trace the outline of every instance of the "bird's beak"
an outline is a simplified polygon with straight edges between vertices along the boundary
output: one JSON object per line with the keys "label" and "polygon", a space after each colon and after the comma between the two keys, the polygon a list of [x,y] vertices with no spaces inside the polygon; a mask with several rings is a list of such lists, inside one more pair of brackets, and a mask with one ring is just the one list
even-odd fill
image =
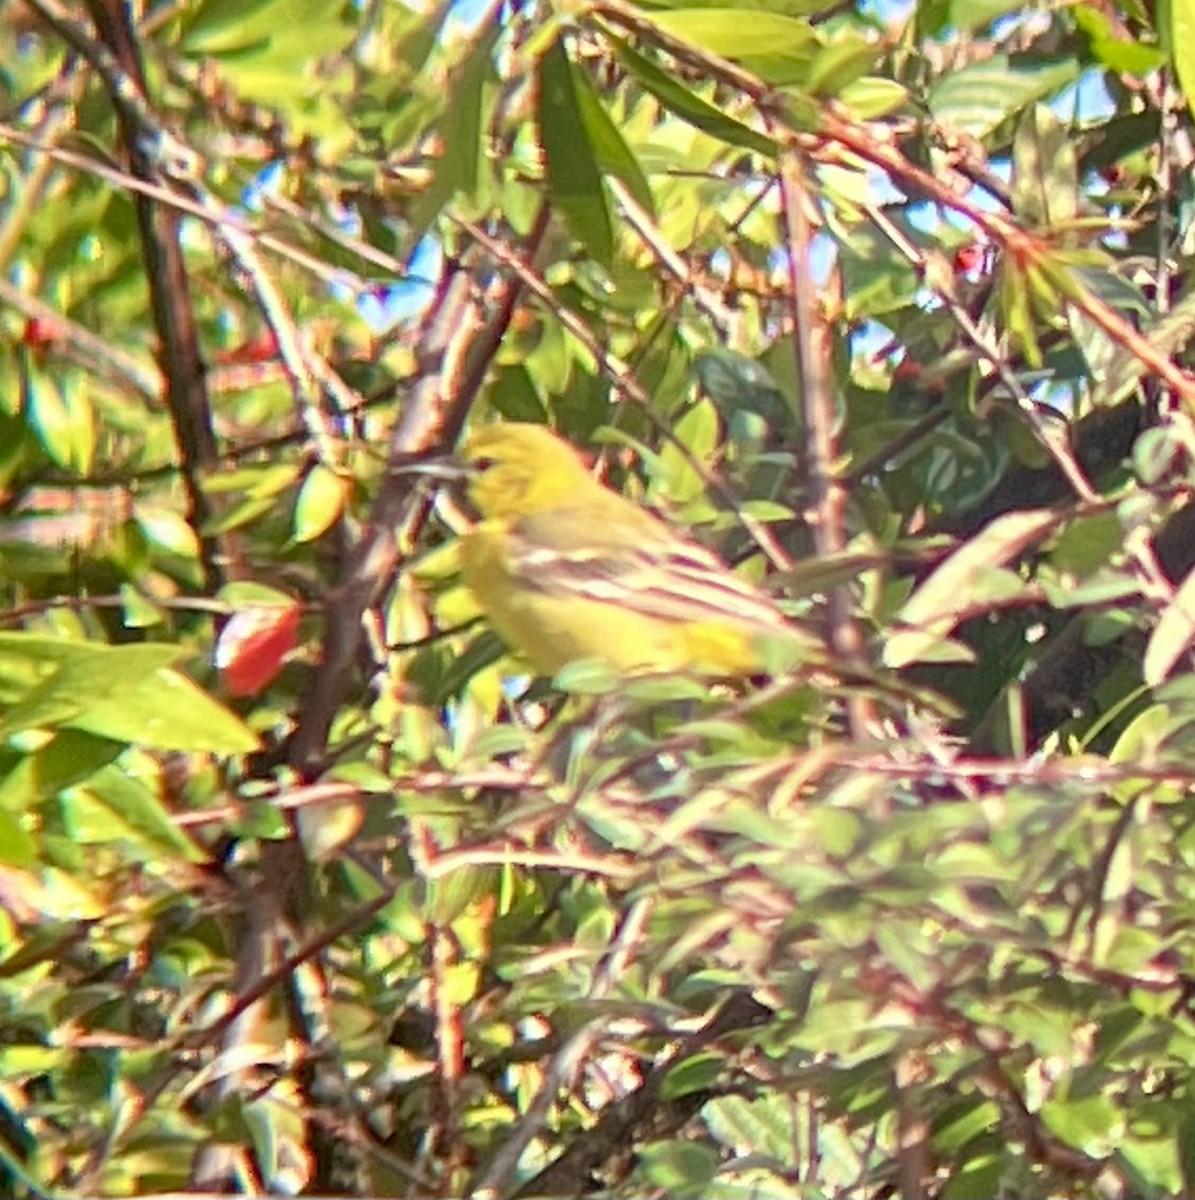
{"label": "bird's beak", "polygon": [[443,454],[413,458],[409,462],[396,465],[392,470],[396,474],[414,474],[423,475],[440,482],[451,484],[467,481],[473,474],[474,469],[471,463],[455,454]]}

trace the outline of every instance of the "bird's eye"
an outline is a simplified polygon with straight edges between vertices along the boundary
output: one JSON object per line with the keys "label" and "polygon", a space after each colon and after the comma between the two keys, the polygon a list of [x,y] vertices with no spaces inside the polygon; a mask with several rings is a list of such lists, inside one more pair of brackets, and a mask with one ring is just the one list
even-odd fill
{"label": "bird's eye", "polygon": [[475,468],[480,472],[486,471],[496,464],[495,458],[484,456],[479,456],[473,460]]}

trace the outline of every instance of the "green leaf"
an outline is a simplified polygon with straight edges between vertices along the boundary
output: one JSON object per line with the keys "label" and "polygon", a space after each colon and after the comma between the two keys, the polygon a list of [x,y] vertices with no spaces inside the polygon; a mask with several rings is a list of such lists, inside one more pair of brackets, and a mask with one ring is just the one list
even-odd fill
{"label": "green leaf", "polygon": [[1175,69],[1181,89],[1190,107],[1195,111],[1195,0],[1169,0],[1170,16],[1170,39]]}
{"label": "green leaf", "polygon": [[1182,443],[1182,439],[1172,427],[1168,425],[1144,430],[1133,445],[1131,460],[1134,472],[1139,480],[1148,487],[1157,486],[1178,466],[1185,452]]}
{"label": "green leaf", "polygon": [[293,836],[294,828],[287,815],[267,800],[253,800],[245,806],[241,815],[235,822],[233,827],[239,837],[269,840],[277,840]]}
{"label": "green leaf", "polygon": [[571,76],[581,120],[595,157],[602,170],[620,180],[641,207],[650,214],[655,215],[655,202],[648,180],[618,127],[611,118],[585,72],[573,68]]}
{"label": "green leaf", "polygon": [[208,493],[222,495],[240,493],[259,499],[274,499],[298,478],[302,470],[301,465],[293,462],[273,462],[216,473],[204,480],[204,488]]}
{"label": "green leaf", "polygon": [[674,438],[666,443],[657,457],[658,471],[653,471],[653,496],[657,490],[675,505],[685,505],[691,501],[705,498],[706,488],[705,482],[697,467],[710,461],[716,453],[720,437],[718,410],[709,400],[703,400],[690,408],[673,423]]}
{"label": "green leaf", "polygon": [[[821,15],[828,7],[825,0],[745,0],[735,10],[752,14],[763,12],[794,18]],[[640,0],[638,7],[651,10],[662,11],[678,9],[688,10],[701,9],[727,9],[726,0]]]}
{"label": "green leaf", "polygon": [[1029,365],[1036,368],[1042,364],[1042,356],[1034,320],[1033,297],[1030,282],[1031,267],[1023,270],[1011,260],[1005,263],[1000,275],[997,298],[1009,336],[1024,355]]}
{"label": "green leaf", "polygon": [[1160,46],[1148,45],[1118,35],[1107,15],[1094,6],[1078,5],[1072,11],[1072,17],[1078,27],[1088,36],[1090,53],[1104,66],[1116,74],[1126,74],[1143,77],[1163,67],[1169,58],[1167,52]]}
{"label": "green leaf", "polygon": [[992,132],[1010,116],[1028,105],[1055,93],[1078,78],[1080,67],[1075,59],[1058,59],[1039,66],[1013,65],[1007,55],[997,54],[983,61],[971,63],[958,70],[945,73],[931,89],[928,97],[929,109],[937,120],[964,133],[981,138]]}
{"label": "green leaf", "polygon": [[193,528],[180,513],[151,505],[138,505],[135,514],[135,521],[148,541],[168,553],[187,558],[197,558],[199,551],[199,541]]}
{"label": "green leaf", "polygon": [[[184,25],[184,34],[181,45],[187,52],[208,52],[223,45],[243,45],[248,32],[257,28],[255,18],[275,4],[278,0],[200,0],[188,9]],[[248,36],[255,41],[266,34],[249,32]]]}
{"label": "green leaf", "polygon": [[214,536],[247,526],[273,510],[277,502],[277,495],[298,478],[299,469],[296,464],[269,473],[262,481],[262,489],[254,488],[245,499],[226,512],[206,523],[201,531],[208,536]]}
{"label": "green leaf", "polygon": [[349,482],[336,472],[323,465],[317,463],[308,474],[300,488],[295,507],[293,540],[300,544],[314,540],[327,531],[342,514],[348,497]]}
{"label": "green leaf", "polygon": [[130,584],[124,583],[120,588],[123,622],[126,628],[132,629],[149,628],[164,624],[167,620],[165,611],[141,594]]}
{"label": "green leaf", "polygon": [[614,224],[604,184],[582,111],[575,72],[561,41],[557,40],[547,50],[540,61],[538,123],[546,160],[548,193],[554,205],[561,211],[573,233],[598,262],[608,266],[614,255]]}
{"label": "green leaf", "polygon": [[149,856],[164,853],[170,857],[197,863],[207,861],[207,856],[177,826],[170,812],[146,786],[123,770],[110,766],[86,784],[85,791],[115,814],[140,837]]}
{"label": "green leaf", "polygon": [[843,32],[818,51],[812,62],[804,85],[812,95],[837,99],[844,90],[852,85],[871,68],[882,52],[882,44],[863,35]]}
{"label": "green leaf", "polygon": [[630,74],[664,106],[691,125],[720,140],[754,150],[769,157],[775,157],[778,149],[775,142],[731,117],[682,86],[620,39],[610,35],[609,41],[619,61]]}
{"label": "green leaf", "polygon": [[1070,131],[1064,129],[1053,111],[1044,105],[1036,105],[1026,111],[1018,126],[1013,145],[1013,189],[1014,211],[1028,223],[1047,230],[1064,226],[1078,216],[1078,173],[1074,138]]}
{"label": "green leaf", "polygon": [[50,799],[62,791],[89,778],[97,771],[114,761],[126,749],[123,743],[70,729],[61,729],[46,743],[33,752],[23,756],[20,763],[5,774],[0,782],[0,803],[10,809],[25,809]]}
{"label": "green leaf", "polygon": [[0,808],[0,862],[7,866],[22,868],[31,868],[37,865],[38,859],[36,843],[27,830],[22,826],[18,817],[6,809]]}
{"label": "green leaf", "polygon": [[949,23],[959,34],[980,29],[989,25],[997,18],[1013,10],[1024,7],[1019,0],[948,0]]}
{"label": "green leaf", "polygon": [[208,522],[203,529],[204,534],[212,536],[239,528],[272,511],[280,494],[299,479],[302,469],[300,463],[290,462],[244,468],[214,475],[205,481],[205,488],[211,494],[245,493],[244,499],[226,512]]}
{"label": "green leaf", "polygon": [[310,56],[312,44],[319,45],[322,53],[332,53],[353,32],[338,5],[328,5],[324,0],[248,0],[243,5],[237,0],[202,0],[193,16],[189,13],[181,48],[188,55],[217,55],[244,65],[257,61],[262,64],[300,61]]}
{"label": "green leaf", "polygon": [[983,600],[1006,598],[1024,586],[1015,575],[997,569],[1051,532],[1058,524],[1058,515],[1050,509],[1028,509],[998,517],[946,559],[912,595],[897,615],[898,627],[885,641],[884,660],[889,667],[901,667],[919,659],[932,647],[948,635],[967,608]]}
{"label": "green leaf", "polygon": [[1103,566],[1123,548],[1125,531],[1116,513],[1110,511],[1076,519],[1064,529],[1051,548],[1049,556],[1051,563],[1060,570],[1087,577]]}
{"label": "green leaf", "polygon": [[838,95],[839,101],[846,106],[858,120],[871,120],[890,115],[905,105],[909,98],[908,90],[896,81],[876,76],[866,76],[855,80],[844,87]]}
{"label": "green leaf", "polygon": [[168,750],[201,752],[225,755],[250,753],[259,747],[259,739],[236,715],[213,699],[178,671],[162,669],[144,678],[122,694],[92,705],[84,713],[69,720],[69,726],[140,746]]}
{"label": "green leaf", "polygon": [[92,410],[78,380],[72,377],[52,378],[31,367],[26,378],[26,404],[28,421],[50,458],[59,466],[84,473],[90,465],[94,439]]}
{"label": "green leaf", "polygon": [[[79,719],[99,707],[112,704],[116,695],[134,690],[147,678],[177,658],[181,652],[176,646],[148,645],[113,647],[83,643],[67,643],[21,634],[0,634],[0,703],[9,703],[0,722],[0,738],[27,729],[58,726]],[[108,736],[104,729],[91,729],[102,736]]]}
{"label": "green leaf", "polygon": [[1049,1099],[1044,1102],[1041,1109],[1041,1117],[1047,1129],[1066,1143],[1087,1153],[1102,1157],[1110,1153],[1123,1137],[1125,1130],[1125,1116],[1111,1097],[1095,1095],[1073,1099]]}
{"label": "green leaf", "polygon": [[538,423],[547,422],[548,414],[536,388],[531,374],[523,361],[499,368],[489,393],[489,403],[492,408],[508,420]]}
{"label": "green leaf", "polygon": [[700,351],[694,358],[694,370],[701,385],[715,403],[726,421],[743,409],[757,414],[774,425],[784,420],[787,405],[783,392],[767,368],[752,358],[728,348],[716,347]]}
{"label": "green leaf", "polygon": [[639,1168],[646,1180],[669,1195],[679,1198],[709,1195],[709,1188],[718,1166],[718,1157],[710,1146],[677,1140],[668,1142],[647,1144],[639,1152]]}
{"label": "green leaf", "polygon": [[942,1191],[943,1200],[988,1200],[999,1193],[1004,1176],[1004,1165],[999,1155],[993,1152],[966,1161],[953,1171]]}
{"label": "green leaf", "polygon": [[957,1151],[994,1126],[999,1120],[1000,1110],[993,1100],[977,1096],[956,1103],[937,1124],[933,1134],[933,1146],[937,1153],[949,1153]]}
{"label": "green leaf", "polygon": [[739,8],[686,8],[657,13],[651,18],[654,24],[676,38],[723,57],[740,58],[762,55],[788,57],[807,63],[812,60],[820,41],[816,32],[806,21],[768,11],[753,11],[748,19]]}
{"label": "green leaf", "polygon": [[257,738],[238,718],[169,666],[182,652],[180,647],[152,644],[112,647],[87,643],[60,642],[24,634],[0,634],[0,704],[7,705],[0,724],[0,737],[35,728],[65,726],[119,742],[165,749],[201,751],[226,754],[246,753],[258,747]]}
{"label": "green leaf", "polygon": [[216,598],[233,609],[264,607],[278,607],[289,608],[295,605],[295,597],[289,593],[267,585],[247,580],[239,580],[228,584],[221,588]]}
{"label": "green leaf", "polygon": [[702,1117],[724,1144],[748,1147],[755,1155],[765,1155],[786,1166],[795,1165],[798,1160],[792,1136],[792,1112],[788,1104],[776,1093],[749,1099],[732,1095],[715,1098],[702,1108]]}
{"label": "green leaf", "polygon": [[621,682],[617,674],[608,664],[596,659],[580,659],[574,662],[569,663],[558,672],[553,681],[555,686],[565,692],[589,695],[605,695],[617,691]]}
{"label": "green leaf", "polygon": [[727,1064],[724,1056],[712,1053],[691,1056],[669,1069],[660,1087],[660,1098],[665,1101],[673,1100],[685,1095],[710,1088],[716,1083],[726,1069]]}
{"label": "green leaf", "polygon": [[1191,570],[1181,583],[1163,610],[1148,640],[1142,666],[1144,680],[1150,686],[1156,686],[1163,681],[1195,638],[1195,570]]}
{"label": "green leaf", "polygon": [[483,165],[487,160],[488,133],[484,129],[483,113],[486,87],[493,72],[492,57],[499,30],[496,22],[478,41],[463,64],[451,74],[447,105],[438,127],[444,150],[437,163],[433,183],[415,204],[412,222],[412,239],[420,237],[451,197],[462,193],[469,197],[475,196],[479,189]]}

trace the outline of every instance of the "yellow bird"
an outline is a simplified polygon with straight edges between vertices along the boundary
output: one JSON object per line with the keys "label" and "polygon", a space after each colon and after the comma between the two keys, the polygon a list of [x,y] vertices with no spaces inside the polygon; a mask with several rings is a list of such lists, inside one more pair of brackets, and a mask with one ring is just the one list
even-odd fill
{"label": "yellow bird", "polygon": [[463,579],[496,632],[540,673],[553,675],[570,662],[593,658],[624,674],[688,672],[708,676],[739,676],[766,672],[779,646],[808,647],[811,639],[791,623],[769,596],[738,576],[714,554],[680,535],[661,520],[594,480],[574,448],[541,424],[507,423],[480,428],[467,439],[462,453],[469,471],[469,496],[482,518],[461,540],[460,557]]}

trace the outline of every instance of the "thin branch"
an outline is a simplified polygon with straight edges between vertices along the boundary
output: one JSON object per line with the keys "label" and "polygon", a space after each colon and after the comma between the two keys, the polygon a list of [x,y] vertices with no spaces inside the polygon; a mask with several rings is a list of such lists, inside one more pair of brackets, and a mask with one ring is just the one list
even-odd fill
{"label": "thin branch", "polygon": [[419,476],[398,469],[411,455],[428,451],[460,418],[471,402],[474,394],[460,390],[460,379],[449,376],[453,362],[462,357],[456,343],[473,341],[478,327],[479,305],[469,272],[458,266],[449,272],[421,348],[424,361],[422,376],[412,387],[392,434],[388,455],[389,466],[366,522],[345,566],[343,576],[328,595],[320,684],[306,695],[288,751],[291,764],[308,770],[322,758],[334,715],[348,692],[362,639],[362,621],[366,611],[386,589],[398,561],[404,528],[426,504],[425,487]]}
{"label": "thin branch", "polygon": [[725,338],[729,338],[735,323],[734,315],[711,289],[705,287],[681,256],[667,241],[657,225],[620,180],[612,177],[610,185],[628,224],[662,267],[674,277],[691,297],[698,309],[705,313],[718,332]]}
{"label": "thin branch", "polygon": [[[251,236],[261,248],[289,261],[333,288],[341,288],[358,297],[373,291],[374,283],[344,268],[330,267],[317,257],[273,234],[254,228],[248,217],[232,209],[206,206],[168,186],[139,178],[89,155],[55,145],[11,125],[0,123],[0,139],[38,153],[53,161],[114,185],[132,193],[145,196],[213,227],[216,231],[229,226]],[[408,277],[402,261],[375,249],[370,257],[392,274]],[[329,232],[321,224],[320,229],[326,236]]]}
{"label": "thin branch", "polygon": [[800,399],[805,436],[806,467],[812,512],[810,520],[819,557],[840,553],[847,543],[843,523],[846,493],[835,478],[833,466],[835,459],[834,431],[836,420],[832,377],[830,373],[828,335],[818,308],[811,256],[812,231],[809,216],[812,200],[805,183],[803,170],[797,154],[787,151],[780,159],[779,176],[789,279],[789,297],[794,353],[800,385]]}
{"label": "thin branch", "polygon": [[[848,495],[834,468],[837,417],[831,368],[829,331],[817,301],[812,256],[813,231],[810,216],[813,200],[807,189],[802,162],[796,151],[788,150],[781,154],[778,175],[789,284],[789,301],[794,355],[800,386],[800,401],[805,437],[805,460],[810,501],[809,520],[818,557],[839,555],[846,547],[845,514]],[[861,660],[865,640],[852,613],[853,598],[849,586],[840,584],[829,593],[827,608],[827,623],[830,643],[836,655],[849,662]],[[849,721],[855,734],[861,737],[875,722],[870,702],[854,691],[848,698]]]}
{"label": "thin branch", "polygon": [[160,373],[114,345],[111,340],[100,337],[45,302],[24,292],[0,275],[0,301],[22,313],[29,319],[44,322],[55,352],[61,351],[86,368],[104,376],[117,385],[131,387],[153,405],[162,405],[163,380]]}
{"label": "thin branch", "polygon": [[1099,496],[1086,477],[1067,441],[1044,421],[1038,406],[1026,392],[998,346],[991,342],[957,298],[950,285],[953,281],[935,275],[927,258],[880,209],[869,205],[865,210],[879,229],[919,272],[924,283],[947,308],[966,337],[988,363],[1014,399],[1038,442],[1048,453],[1079,498],[1090,503],[1098,503]]}
{"label": "thin branch", "polygon": [[[190,278],[181,249],[179,215],[138,194],[134,199],[154,320],[161,343],[166,402],[171,412],[188,506],[187,521],[196,531],[202,530],[214,512],[199,480],[217,464],[217,451],[195,313],[191,300]],[[136,36],[130,26],[128,9],[115,0],[91,0],[89,8],[101,40],[95,41],[84,26],[52,0],[28,0],[44,21],[100,74],[116,110],[133,176],[150,182],[157,179],[157,163],[145,139],[149,131],[141,114],[148,110]],[[216,540],[201,533],[199,537],[207,591],[214,592],[223,580],[222,554]]]}

